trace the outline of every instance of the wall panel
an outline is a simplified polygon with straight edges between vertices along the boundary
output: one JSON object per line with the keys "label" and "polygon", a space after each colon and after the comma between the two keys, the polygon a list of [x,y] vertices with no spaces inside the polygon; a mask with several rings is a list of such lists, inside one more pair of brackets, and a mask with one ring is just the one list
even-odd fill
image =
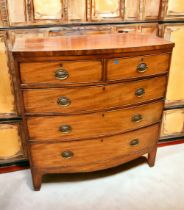
{"label": "wall panel", "polygon": [[172,19],[170,20],[179,19],[184,19],[184,1],[182,0],[164,0],[163,3],[162,14],[162,18],[165,19]]}
{"label": "wall panel", "polygon": [[175,110],[169,110],[165,111],[163,117],[163,121],[161,131],[161,137],[173,136],[177,136],[184,135],[184,109],[177,109]]}
{"label": "wall panel", "polygon": [[74,21],[78,22],[77,21],[81,22],[82,21],[86,21],[86,1],[84,0],[68,0],[67,4],[68,20],[70,21]]}
{"label": "wall panel", "polygon": [[2,161],[4,162],[5,160],[12,159],[20,157],[20,159],[23,155],[23,153],[21,139],[19,132],[20,128],[18,123],[12,124],[7,123],[3,124],[0,124],[0,162]]}
{"label": "wall panel", "polygon": [[157,20],[159,15],[160,4],[161,0],[144,0],[143,13],[143,19],[146,20]]}
{"label": "wall panel", "polygon": [[9,17],[10,25],[19,24],[25,24],[26,20],[26,11],[25,0],[10,0],[6,1],[8,2],[8,7]]}
{"label": "wall panel", "polygon": [[141,24],[140,27],[140,32],[144,33],[158,36],[158,31],[159,27],[157,23],[147,23],[145,24]]}
{"label": "wall panel", "polygon": [[0,32],[0,115],[5,114],[11,114],[16,115],[15,104],[14,96],[13,91],[13,87],[9,71],[8,58],[8,54],[5,42],[6,35],[2,32]]}
{"label": "wall panel", "polygon": [[140,18],[140,0],[125,0],[125,9],[124,7],[125,13],[125,18],[123,19],[128,20],[139,20]]}
{"label": "wall panel", "polygon": [[172,16],[184,16],[184,1],[182,0],[169,0],[168,3],[167,15]]}
{"label": "wall panel", "polygon": [[167,92],[166,99],[167,106],[172,105],[179,105],[184,104],[184,58],[184,41],[183,43],[184,37],[184,25],[166,25],[163,30],[164,30],[164,37],[168,40],[175,42],[175,48],[173,49],[173,53],[171,65],[170,73]]}
{"label": "wall panel", "polygon": [[123,17],[123,0],[106,0],[104,5],[104,1],[98,0],[87,0],[87,19],[90,21],[107,21],[109,20],[114,21],[121,20]]}
{"label": "wall panel", "polygon": [[62,4],[60,0],[33,0],[34,12],[34,16],[35,20],[46,19],[57,19],[61,19],[62,15]]}
{"label": "wall panel", "polygon": [[24,26],[29,25],[40,25],[48,24],[61,23],[66,21],[81,22],[85,22],[87,17],[87,21],[128,21],[151,20],[157,20],[158,18],[160,4],[160,0],[101,0],[36,0],[0,0],[0,4],[2,8],[3,24],[8,25],[10,21],[10,25],[20,25]]}

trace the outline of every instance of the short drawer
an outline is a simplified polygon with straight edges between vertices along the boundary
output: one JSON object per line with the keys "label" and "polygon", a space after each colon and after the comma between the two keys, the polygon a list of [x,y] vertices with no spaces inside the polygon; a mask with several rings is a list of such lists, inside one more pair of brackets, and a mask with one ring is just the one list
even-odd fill
{"label": "short drawer", "polygon": [[161,54],[159,55],[141,56],[130,58],[121,58],[111,59],[107,61],[107,79],[111,81],[112,80],[121,80],[126,79],[135,78],[153,75],[164,73],[168,71],[170,62],[170,54]]}
{"label": "short drawer", "polygon": [[31,150],[32,160],[34,167],[44,168],[55,167],[63,167],[64,171],[73,172],[97,169],[98,167],[101,169],[110,167],[112,163],[115,165],[122,164],[124,159],[125,161],[137,158],[135,157],[148,152],[150,148],[154,147],[157,143],[159,132],[159,126],[157,123],[156,125],[131,132],[124,134],[112,136],[113,137],[100,138],[92,140],[88,140],[69,142],[54,143],[44,144],[31,144]]}
{"label": "short drawer", "polygon": [[35,84],[39,85],[44,84],[58,84],[79,83],[84,83],[97,82],[101,80],[102,74],[102,62],[100,61],[75,61],[71,62],[67,61],[66,62],[62,61],[60,62],[55,62],[25,63],[21,63],[20,66],[21,83],[26,84]]}
{"label": "short drawer", "polygon": [[67,116],[59,116],[37,117],[28,117],[27,121],[29,133],[29,139],[37,141],[59,140],[63,141],[90,138],[95,138],[100,136],[104,136],[121,133],[127,131],[150,125],[155,123],[159,121],[161,117],[163,106],[163,101],[159,101],[161,102],[157,102],[130,108],[123,109],[105,112],[102,112],[90,114],[77,115]]}
{"label": "short drawer", "polygon": [[24,99],[25,109],[27,113],[72,113],[94,111],[98,110],[102,110],[117,107],[122,107],[122,106],[135,104],[147,101],[160,98],[164,96],[167,78],[166,76],[161,76],[161,77],[138,81],[121,83],[102,86],[79,87],[73,88],[59,88],[37,89],[28,89],[23,91]]}

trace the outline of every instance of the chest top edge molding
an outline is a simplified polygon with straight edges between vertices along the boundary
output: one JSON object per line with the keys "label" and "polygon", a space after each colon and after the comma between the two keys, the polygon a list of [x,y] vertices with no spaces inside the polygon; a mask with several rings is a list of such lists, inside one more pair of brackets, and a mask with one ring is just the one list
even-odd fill
{"label": "chest top edge molding", "polygon": [[81,55],[92,55],[114,53],[114,54],[123,53],[133,53],[139,51],[139,52],[159,50],[166,49],[172,49],[174,47],[174,43],[152,35],[137,33],[132,34],[111,34],[85,35],[66,36],[56,37],[46,37],[40,38],[36,37],[28,38],[24,37],[15,39],[14,45],[12,49],[14,56],[20,56],[25,57],[30,55],[33,56],[57,56],[61,55],[65,56],[70,55],[76,56]]}

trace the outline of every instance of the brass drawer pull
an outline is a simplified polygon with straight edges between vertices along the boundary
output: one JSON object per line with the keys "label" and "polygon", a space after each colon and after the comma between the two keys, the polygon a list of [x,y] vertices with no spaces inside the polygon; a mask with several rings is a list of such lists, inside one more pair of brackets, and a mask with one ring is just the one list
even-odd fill
{"label": "brass drawer pull", "polygon": [[141,122],[143,118],[142,115],[138,114],[136,116],[135,114],[132,118],[132,122]]}
{"label": "brass drawer pull", "polygon": [[141,73],[145,72],[148,68],[147,64],[145,63],[141,63],[137,66],[137,70],[140,74]]}
{"label": "brass drawer pull", "polygon": [[61,153],[61,156],[64,158],[68,159],[73,157],[74,155],[75,154],[71,151],[65,151]]}
{"label": "brass drawer pull", "polygon": [[134,140],[130,141],[130,145],[133,146],[135,146],[139,144],[139,139],[132,139]]}
{"label": "brass drawer pull", "polygon": [[58,69],[55,73],[55,77],[60,80],[64,80],[68,78],[69,77],[69,73],[67,72],[68,71],[62,68],[60,69]]}
{"label": "brass drawer pull", "polygon": [[144,88],[139,88],[135,91],[135,95],[138,97],[139,97],[143,96],[145,92]]}
{"label": "brass drawer pull", "polygon": [[62,96],[58,98],[57,103],[62,106],[69,106],[71,104],[71,100],[68,98],[64,96]]}
{"label": "brass drawer pull", "polygon": [[72,131],[72,127],[69,125],[63,125],[59,127],[59,131],[63,133],[70,133]]}

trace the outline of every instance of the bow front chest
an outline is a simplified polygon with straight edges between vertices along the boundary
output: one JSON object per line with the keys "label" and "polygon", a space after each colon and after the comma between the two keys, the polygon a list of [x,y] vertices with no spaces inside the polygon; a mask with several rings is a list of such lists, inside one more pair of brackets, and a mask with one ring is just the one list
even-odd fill
{"label": "bow front chest", "polygon": [[172,51],[174,44],[158,37],[137,33],[131,34],[84,35],[78,36],[35,38],[17,38],[12,49],[16,67],[16,81],[18,88],[18,109],[23,118],[23,122],[32,174],[34,189],[39,190],[41,185],[42,175],[49,173],[66,173],[95,171],[116,166],[148,153],[148,163],[150,167],[154,165],[165,96]]}

